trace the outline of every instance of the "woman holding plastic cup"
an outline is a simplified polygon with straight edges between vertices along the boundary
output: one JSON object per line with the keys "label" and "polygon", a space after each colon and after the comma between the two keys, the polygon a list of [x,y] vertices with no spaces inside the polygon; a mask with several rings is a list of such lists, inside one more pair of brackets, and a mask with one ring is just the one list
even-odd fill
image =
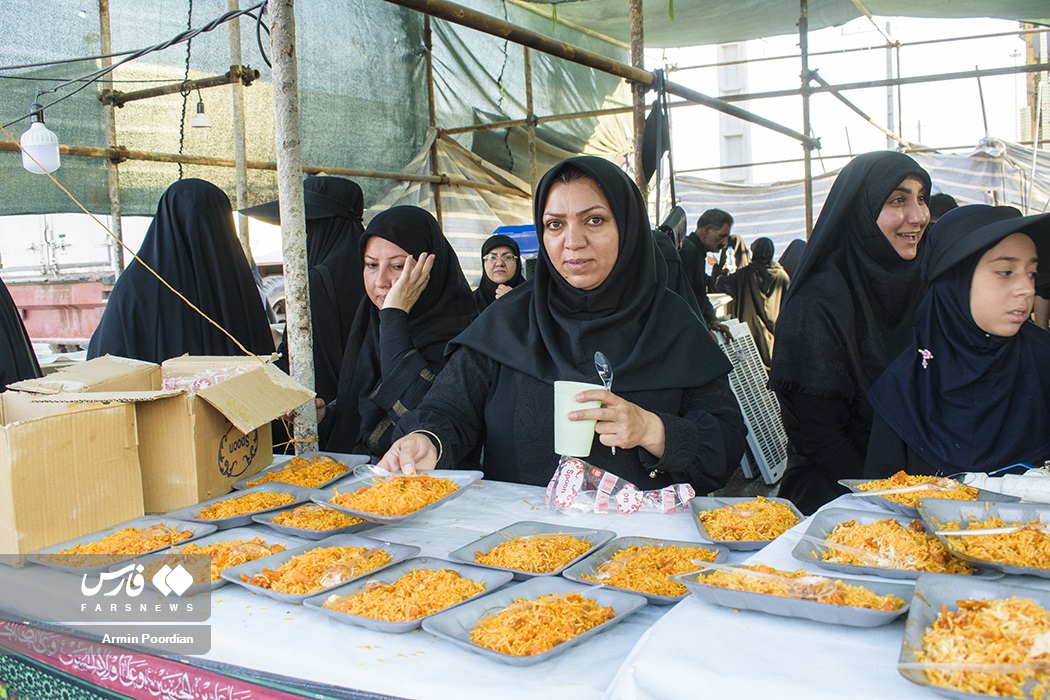
{"label": "woman holding plastic cup", "polygon": [[[739,462],[747,432],[727,378],[731,365],[686,302],[666,289],[666,268],[657,253],[641,194],[630,178],[613,163],[594,157],[575,157],[558,164],[542,178],[534,203],[535,222],[543,237],[533,283],[482,313],[473,325],[449,344],[450,360],[423,402],[398,425],[399,438],[378,465],[394,472],[472,466],[481,462],[486,478],[546,486],[560,461],[554,446],[554,383],[562,379],[597,385],[575,395],[576,401],[599,401],[599,406],[568,411],[569,421],[596,421],[588,461],[646,490],[687,482],[703,494],[725,485]],[[615,392],[602,389],[594,365],[594,352],[602,351],[615,370]]]}

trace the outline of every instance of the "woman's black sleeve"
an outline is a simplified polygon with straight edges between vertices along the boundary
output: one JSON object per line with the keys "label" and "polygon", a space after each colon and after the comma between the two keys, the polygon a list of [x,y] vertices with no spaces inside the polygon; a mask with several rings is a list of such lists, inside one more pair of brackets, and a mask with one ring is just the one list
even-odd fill
{"label": "woman's black sleeve", "polygon": [[704,494],[725,486],[739,465],[745,446],[747,432],[739,406],[729,386],[728,377],[722,376],[701,387],[685,390],[681,416],[657,412],[663,422],[665,430],[665,449],[663,457],[654,464],[645,466],[669,473],[677,481],[686,481],[692,484],[698,493]]}
{"label": "woman's black sleeve", "polygon": [[484,431],[484,411],[488,395],[496,375],[497,365],[495,361],[468,348],[460,347],[453,354],[430,391],[416,409],[407,415],[398,425],[394,435],[394,440],[415,430],[427,430],[437,435],[441,442],[442,451],[439,467],[459,464],[476,449]]}

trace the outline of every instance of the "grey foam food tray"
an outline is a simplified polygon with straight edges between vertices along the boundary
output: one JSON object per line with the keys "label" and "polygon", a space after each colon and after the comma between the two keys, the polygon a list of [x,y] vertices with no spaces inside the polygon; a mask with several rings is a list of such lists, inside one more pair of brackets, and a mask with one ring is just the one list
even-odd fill
{"label": "grey foam food tray", "polygon": [[[327,456],[348,467],[350,471],[325,481],[313,488],[324,488],[339,480],[352,476],[354,467],[370,463],[371,459],[369,455],[350,454],[316,451],[303,453],[295,456],[308,460],[318,456]],[[239,490],[250,488],[247,483],[268,474],[285,468],[292,459],[294,455],[277,455],[271,465],[252,475],[239,480],[232,485],[232,489]],[[280,483],[278,482],[263,482],[267,483]]]}
{"label": "grey foam food tray", "polygon": [[[909,506],[881,496],[872,496],[868,497],[858,496],[863,500],[891,512],[912,517],[918,517],[918,512],[915,507]],[[1018,497],[1002,494],[981,489],[977,489],[976,502],[1016,502],[1020,500]],[[842,479],[837,482],[848,489],[852,493],[857,494],[866,493],[858,487],[876,479]],[[938,498],[932,490],[930,498],[941,500],[951,500],[953,499]],[[963,502],[975,502],[973,501],[959,501]]]}
{"label": "grey foam food tray", "polygon": [[388,516],[356,510],[332,503],[330,499],[334,496],[337,488],[344,494],[364,487],[371,488],[377,478],[368,476],[362,478],[344,479],[336,483],[330,488],[315,491],[312,496],[313,501],[365,520],[382,524],[394,524],[416,517],[465,493],[469,486],[483,477],[483,473],[479,471],[437,470],[427,473],[436,478],[452,480],[458,487],[454,492],[409,514],[394,516]]}
{"label": "grey foam food tray", "polygon": [[[191,543],[202,547],[207,545],[236,540],[250,540],[259,536],[267,545],[282,544],[288,549],[299,547],[307,543],[302,539],[287,537],[261,527],[240,527],[224,530],[220,530],[193,540]],[[163,560],[169,553],[180,550],[184,543],[179,543],[164,550],[159,550],[133,559],[144,566],[148,575],[149,565],[155,561]],[[221,577],[214,581],[201,582],[195,581],[182,595],[194,595],[200,592],[216,589],[230,583]],[[145,575],[146,584],[152,588],[156,588],[151,580],[151,576]]]}
{"label": "grey foam food tray", "polygon": [[[237,566],[222,571],[223,578],[253,592],[262,594],[287,603],[298,604],[308,597],[319,595],[337,587],[382,570],[417,554],[421,550],[417,546],[394,543],[353,534],[334,536]],[[250,578],[262,573],[263,569],[275,569],[285,562],[298,555],[317,548],[335,546],[362,547],[369,548],[378,547],[391,554],[391,561],[381,567],[364,572],[360,575],[320,590],[302,594],[290,594],[282,593],[249,583],[241,579],[242,573]]]}
{"label": "grey foam food tray", "polygon": [[[699,513],[755,500],[755,497],[708,497],[698,496],[690,500],[689,507],[694,524],[701,536],[708,541],[736,551],[750,551],[763,548],[774,540],[727,540],[713,538],[708,534],[705,525],[698,519]],[[805,518],[790,500],[769,496],[766,500],[787,505],[800,522]]]}
{"label": "grey foam food tray", "polygon": [[[312,493],[311,489],[279,483],[267,483],[207,500],[197,504],[172,511],[166,514],[169,517],[187,521],[214,525],[219,529],[224,529],[250,525],[254,515],[284,508],[308,501]],[[295,500],[291,503],[282,504],[274,507],[237,515],[225,518],[205,519],[199,517],[200,511],[216,503],[249,495],[254,493],[285,493],[293,496]]]}
{"label": "grey foam food tray", "polygon": [[[927,530],[934,532],[946,523],[963,523],[964,527],[967,522],[984,521],[992,517],[999,517],[1005,522],[1042,522],[1050,525],[1050,505],[1029,503],[997,503],[991,502],[979,503],[938,499],[925,499],[919,502],[919,514]],[[935,535],[954,556],[978,566],[1014,575],[1029,575],[1050,579],[1050,561],[1046,561],[1047,568],[1013,565],[975,557],[961,552],[955,545],[955,538],[945,535]]]}
{"label": "grey foam food tray", "polygon": [[[919,663],[918,653],[922,648],[922,637],[937,618],[943,605],[950,612],[958,611],[958,601],[968,599],[1002,599],[1012,597],[1027,598],[1050,610],[1050,592],[1043,588],[1016,585],[1006,580],[974,580],[970,577],[935,574],[923,574],[917,581],[911,606],[906,620],[904,634],[898,663]],[[919,685],[926,686],[940,695],[961,700],[988,697],[930,684],[921,668],[898,668],[898,672],[908,680]]]}
{"label": "grey foam food tray", "polygon": [[[538,663],[560,654],[602,632],[647,604],[645,597],[607,588],[590,588],[560,577],[546,577],[534,578],[516,585],[508,586],[470,602],[427,618],[422,625],[425,631],[494,660],[517,666],[524,666]],[[614,608],[614,615],[612,619],[544,652],[530,656],[511,656],[477,645],[470,641],[470,632],[482,617],[513,604],[518,599],[532,600],[547,594],[562,594],[580,590],[585,597],[592,598],[600,605]]]}
{"label": "grey foam food tray", "polygon": [[[617,535],[613,531],[531,521],[519,521],[494,532],[449,553],[449,558],[476,566],[512,572],[516,580],[520,580],[540,576],[557,576],[569,567],[588,556]],[[486,553],[502,543],[516,538],[533,534],[547,535],[554,534],[565,534],[591,542],[591,547],[583,553],[551,572],[537,573],[495,566],[475,561],[475,552]]]}
{"label": "grey foam food tray", "polygon": [[863,586],[880,595],[893,594],[904,600],[906,604],[897,610],[887,611],[845,606],[811,600],[729,589],[706,584],[705,580],[713,571],[698,571],[672,577],[687,587],[693,595],[708,602],[724,607],[756,611],[779,616],[801,618],[823,623],[862,627],[872,627],[888,624],[907,612],[913,589],[913,584],[902,582],[873,581],[827,577],[853,585]]}
{"label": "grey foam food tray", "polygon": [[[726,548],[706,542],[692,542],[635,536],[627,536],[614,539],[592,554],[565,569],[561,574],[568,579],[586,585],[595,585],[600,582],[584,579],[585,575],[593,576],[605,564],[613,559],[617,553],[632,546],[702,547],[715,552],[714,562],[723,562],[728,555]],[[627,589],[604,584],[609,588],[644,596],[651,605],[667,605],[677,603],[689,595],[688,591],[676,596],[668,596]]]}
{"label": "grey foam food tray", "polygon": [[[335,535],[355,533],[378,527],[378,523],[367,521],[363,521],[353,525],[329,530],[314,530],[289,526],[273,522],[274,518],[279,514],[307,504],[300,504],[282,509],[253,515],[251,521],[265,526],[285,535],[310,540],[319,540]],[[321,505],[312,503],[310,505]]]}
{"label": "grey foam food tray", "polygon": [[[189,530],[193,533],[191,537],[174,544],[182,545],[214,532],[217,528],[213,525],[182,521],[168,516],[142,516],[87,535],[36,550],[28,555],[27,560],[62,571],[78,574],[110,571],[116,565],[130,561],[142,555],[128,555],[114,559],[107,555],[97,555],[99,563],[81,567],[68,565],[46,559],[47,555],[54,554],[79,544],[85,544],[98,541],[125,528],[132,527],[145,529],[154,525],[163,524],[169,525],[181,531]],[[168,549],[170,544],[152,551],[162,551]]]}
{"label": "grey foam food tray", "polygon": [[[924,572],[913,570],[827,562],[822,560],[823,545],[802,538],[792,550],[792,555],[795,559],[807,564],[816,564],[822,568],[854,575],[867,575],[897,579],[915,579]],[[820,511],[811,517],[805,535],[822,540],[826,539],[838,524],[852,520],[864,525],[881,520],[892,519],[906,527],[918,518],[884,512],[838,508],[828,508]],[[968,578],[980,577],[991,578],[1002,576],[994,572],[979,569],[975,574],[964,576]]]}
{"label": "grey foam food tray", "polygon": [[429,615],[407,621],[386,621],[337,611],[324,607],[324,603],[332,596],[352,595],[373,581],[380,581],[389,585],[414,570],[437,570],[446,569],[456,571],[463,577],[482,583],[486,586],[485,590],[469,598],[446,609],[448,610],[495,591],[512,580],[512,575],[508,572],[502,572],[431,557],[415,557],[389,567],[380,572],[369,575],[352,583],[344,584],[323,594],[309,597],[302,602],[305,606],[317,608],[324,614],[338,621],[388,633],[403,633],[419,628]]}

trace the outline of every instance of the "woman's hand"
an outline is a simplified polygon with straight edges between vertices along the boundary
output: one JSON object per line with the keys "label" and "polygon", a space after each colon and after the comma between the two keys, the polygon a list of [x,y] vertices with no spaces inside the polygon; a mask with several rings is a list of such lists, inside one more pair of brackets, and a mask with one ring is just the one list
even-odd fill
{"label": "woman's hand", "polygon": [[497,299],[501,297],[505,294],[511,291],[513,288],[505,284],[501,284],[496,287],[495,293],[495,298]]}
{"label": "woman's hand", "polygon": [[426,287],[430,279],[430,273],[434,264],[435,254],[421,253],[418,260],[410,256],[405,257],[404,267],[400,276],[392,286],[385,299],[382,308],[396,308],[409,313]]}
{"label": "woman's hand", "polygon": [[[320,423],[326,415],[327,407],[324,400],[319,397],[315,397],[314,401],[316,413],[317,423]],[[289,421],[295,421],[295,414],[297,409],[284,413],[283,415],[283,419]]]}
{"label": "woman's hand", "polygon": [[438,455],[437,450],[432,441],[424,433],[410,433],[395,442],[376,466],[391,473],[413,474],[417,471],[436,469]]}
{"label": "woman's hand", "polygon": [[641,447],[657,458],[662,458],[665,447],[665,434],[663,422],[657,415],[613,394],[609,391],[597,389],[582,392],[576,395],[577,401],[602,401],[602,407],[595,409],[583,409],[569,412],[568,416],[570,420],[597,420],[595,431],[599,436],[599,440],[603,445],[625,448]]}

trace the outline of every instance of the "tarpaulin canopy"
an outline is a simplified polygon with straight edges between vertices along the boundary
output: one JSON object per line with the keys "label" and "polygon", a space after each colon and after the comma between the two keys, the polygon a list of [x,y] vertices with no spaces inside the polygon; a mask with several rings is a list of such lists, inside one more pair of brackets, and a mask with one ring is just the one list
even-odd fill
{"label": "tarpaulin canopy", "polygon": [[[986,140],[970,154],[910,153],[932,176],[932,193],[944,192],[953,196],[960,204],[987,204],[1015,206],[1025,213],[1039,213],[1050,210],[1050,157],[1042,150],[1036,157],[1034,179],[1032,175],[1033,153],[1031,148],[1004,141]],[[724,184],[686,175],[676,177],[678,202],[688,213],[688,229],[692,230],[698,217],[707,209],[715,207],[728,211],[735,219],[733,231],[749,243],[759,237],[772,238],[779,255],[794,238],[805,240],[804,185],[802,180],[751,186]],[[813,177],[813,211],[817,216],[839,169]]]}
{"label": "tarpaulin canopy", "polygon": [[[643,4],[644,38],[647,47],[666,48],[734,42],[779,35],[797,33],[800,10],[800,0],[735,0],[719,2],[708,0],[649,0]],[[808,0],[808,21],[810,30],[844,24],[863,15],[857,4],[862,5],[871,15],[886,16],[942,18],[989,17],[1012,19],[1040,24],[1050,24],[1050,5],[1044,0],[929,0],[922,2],[907,0],[867,0],[856,4],[848,0]],[[607,0],[576,0],[565,2],[546,0],[522,0],[543,6],[556,5],[557,16],[624,42],[630,41],[629,4],[627,0],[611,2]]]}

